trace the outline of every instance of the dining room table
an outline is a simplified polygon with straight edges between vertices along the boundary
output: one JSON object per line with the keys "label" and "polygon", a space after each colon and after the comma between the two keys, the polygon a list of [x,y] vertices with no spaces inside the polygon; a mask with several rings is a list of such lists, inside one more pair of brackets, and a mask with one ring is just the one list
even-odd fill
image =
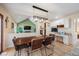
{"label": "dining room table", "polygon": [[[15,40],[15,46],[24,46],[27,45],[25,46],[30,46],[32,41],[34,40],[41,39],[44,43],[45,39],[46,38],[50,36],[33,36],[29,37],[21,37],[13,39]],[[28,57],[29,55],[29,51],[27,51]],[[24,48],[26,47],[22,47]],[[19,49],[19,48],[18,47],[18,49]]]}

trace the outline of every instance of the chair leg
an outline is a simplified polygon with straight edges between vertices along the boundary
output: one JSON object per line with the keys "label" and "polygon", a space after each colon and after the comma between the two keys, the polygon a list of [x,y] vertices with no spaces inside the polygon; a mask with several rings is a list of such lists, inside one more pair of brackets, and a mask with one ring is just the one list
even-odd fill
{"label": "chair leg", "polygon": [[27,55],[29,56],[30,55],[29,50],[29,48],[27,48]]}
{"label": "chair leg", "polygon": [[19,49],[18,51],[18,57],[19,55]]}
{"label": "chair leg", "polygon": [[40,49],[41,53],[42,57],[43,56],[42,49]]}
{"label": "chair leg", "polygon": [[45,53],[47,57],[46,47],[45,45]]}
{"label": "chair leg", "polygon": [[20,51],[20,57],[21,55],[21,49]]}
{"label": "chair leg", "polygon": [[21,56],[21,50],[18,50],[18,56]]}

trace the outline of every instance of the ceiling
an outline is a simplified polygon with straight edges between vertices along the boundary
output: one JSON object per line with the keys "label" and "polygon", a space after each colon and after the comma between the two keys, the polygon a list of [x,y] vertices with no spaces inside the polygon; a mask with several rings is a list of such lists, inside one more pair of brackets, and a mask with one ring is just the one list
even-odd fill
{"label": "ceiling", "polygon": [[[47,17],[51,20],[55,20],[67,15],[74,13],[79,11],[79,4],[77,3],[3,3],[5,4],[1,4],[5,9],[6,7],[6,9],[12,16],[15,20],[17,22],[19,22],[29,17],[31,17],[35,14],[39,16],[41,16],[47,18]],[[33,9],[32,7],[33,5],[37,6],[48,11],[48,13],[46,13],[42,11]]]}

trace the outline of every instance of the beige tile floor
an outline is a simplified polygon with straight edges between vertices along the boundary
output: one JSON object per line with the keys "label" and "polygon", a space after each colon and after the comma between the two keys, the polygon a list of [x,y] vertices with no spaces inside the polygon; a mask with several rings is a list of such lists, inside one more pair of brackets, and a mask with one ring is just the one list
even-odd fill
{"label": "beige tile floor", "polygon": [[[59,42],[55,42],[54,53],[50,55],[53,56],[62,56],[66,53],[70,52],[72,48],[72,45],[64,45],[64,44]],[[14,47],[10,48],[9,48],[5,50],[2,54],[4,56],[14,56],[15,51]],[[39,51],[37,52],[36,52],[32,55],[35,56],[40,56]],[[52,52],[47,50],[47,54],[49,52],[50,53]]]}

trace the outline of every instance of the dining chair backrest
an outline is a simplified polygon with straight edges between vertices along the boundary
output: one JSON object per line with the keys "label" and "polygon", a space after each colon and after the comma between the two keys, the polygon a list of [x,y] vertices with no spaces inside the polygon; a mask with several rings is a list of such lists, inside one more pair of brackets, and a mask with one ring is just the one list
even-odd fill
{"label": "dining chair backrest", "polygon": [[17,51],[21,48],[19,44],[18,46],[16,40],[17,40],[14,36],[13,40],[12,40],[16,51]]}
{"label": "dining chair backrest", "polygon": [[48,36],[50,37],[46,37],[44,42],[42,43],[46,46],[52,43],[52,37]]}
{"label": "dining chair backrest", "polygon": [[12,40],[15,48],[15,50],[19,50],[18,49],[16,45],[15,39]]}
{"label": "dining chair backrest", "polygon": [[55,34],[50,34],[48,35],[52,37],[52,41],[56,40],[55,39]]}
{"label": "dining chair backrest", "polygon": [[13,40],[14,47],[15,45],[15,40],[13,38],[12,42]]}
{"label": "dining chair backrest", "polygon": [[31,41],[31,46],[32,50],[34,50],[42,47],[42,42],[43,40],[38,38]]}

